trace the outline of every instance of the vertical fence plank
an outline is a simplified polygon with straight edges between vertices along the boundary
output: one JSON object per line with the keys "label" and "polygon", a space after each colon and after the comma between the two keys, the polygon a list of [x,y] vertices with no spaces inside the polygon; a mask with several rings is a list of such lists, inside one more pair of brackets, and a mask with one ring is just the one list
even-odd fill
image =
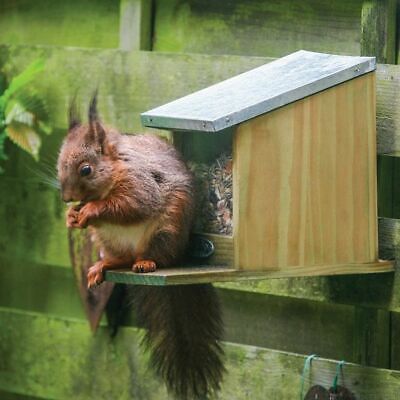
{"label": "vertical fence plank", "polygon": [[354,362],[362,365],[375,366],[386,368],[390,368],[390,311],[375,309],[364,307],[356,307],[355,312],[355,333],[353,337]]}
{"label": "vertical fence plank", "polygon": [[152,10],[153,4],[152,0],[121,0],[120,7],[120,49],[125,51],[140,50],[151,50],[152,46]]}
{"label": "vertical fence plank", "polygon": [[396,55],[396,20],[397,0],[368,0],[363,3],[361,17],[361,55],[372,56],[376,56],[379,63],[395,63]]}

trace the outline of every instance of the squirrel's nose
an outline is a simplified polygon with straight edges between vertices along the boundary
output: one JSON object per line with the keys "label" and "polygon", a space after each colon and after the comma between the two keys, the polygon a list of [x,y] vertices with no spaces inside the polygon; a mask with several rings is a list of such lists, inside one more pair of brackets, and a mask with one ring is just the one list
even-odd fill
{"label": "squirrel's nose", "polygon": [[70,202],[74,201],[73,200],[70,194],[68,193],[62,192],[61,195],[62,200],[67,203]]}
{"label": "squirrel's nose", "polygon": [[61,183],[61,188],[60,193],[62,200],[67,203],[73,201],[71,192],[66,186],[64,182]]}

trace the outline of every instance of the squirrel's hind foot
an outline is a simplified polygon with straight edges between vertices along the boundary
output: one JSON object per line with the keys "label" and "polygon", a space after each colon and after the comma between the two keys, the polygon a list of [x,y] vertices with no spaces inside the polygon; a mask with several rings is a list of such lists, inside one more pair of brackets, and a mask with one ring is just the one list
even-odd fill
{"label": "squirrel's hind foot", "polygon": [[138,260],[133,264],[132,269],[132,271],[136,273],[143,273],[154,272],[156,269],[156,264],[154,261],[150,260]]}
{"label": "squirrel's hind foot", "polygon": [[89,268],[87,276],[87,286],[89,289],[97,286],[101,284],[104,280],[103,264],[100,260],[99,262],[96,262],[93,266]]}

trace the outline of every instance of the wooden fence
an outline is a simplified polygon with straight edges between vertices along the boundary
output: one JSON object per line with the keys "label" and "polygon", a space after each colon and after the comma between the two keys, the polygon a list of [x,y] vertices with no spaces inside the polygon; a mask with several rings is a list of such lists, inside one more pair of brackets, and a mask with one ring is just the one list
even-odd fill
{"label": "wooden fence", "polygon": [[[96,85],[100,90],[100,109],[105,121],[125,131],[142,131],[138,113],[299,49],[354,54],[377,55],[379,63],[377,77],[378,176],[380,257],[400,259],[400,68],[397,64],[396,0],[346,1],[233,0],[225,2],[209,0],[126,0],[111,2],[71,1],[68,6],[61,2],[39,0],[32,8],[24,1],[0,1],[0,63],[11,76],[41,54],[46,60],[46,70],[35,86],[48,100],[54,132],[43,144],[40,166],[18,150],[10,148],[12,154],[0,183],[0,398],[159,399],[166,399],[165,387],[147,369],[147,357],[138,347],[142,333],[129,318],[116,340],[110,341],[105,324],[93,338],[84,317],[71,271],[64,222],[64,207],[56,190],[45,185],[36,173],[53,164],[66,127],[66,107],[78,87],[82,110]],[[299,278],[218,284],[226,325],[227,374],[220,399],[293,399],[299,396],[302,370],[306,354],[319,354],[305,383],[321,383],[328,387],[333,379],[337,360],[346,360],[343,378],[359,399],[398,399],[400,387],[400,279],[397,273],[366,276]]]}

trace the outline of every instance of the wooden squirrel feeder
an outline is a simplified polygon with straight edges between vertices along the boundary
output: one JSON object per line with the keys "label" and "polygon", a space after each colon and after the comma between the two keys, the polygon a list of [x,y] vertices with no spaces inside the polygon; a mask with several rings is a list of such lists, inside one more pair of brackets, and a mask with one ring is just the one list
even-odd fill
{"label": "wooden squirrel feeder", "polygon": [[149,274],[114,271],[107,272],[106,279],[115,282],[162,285],[280,277],[388,272],[393,270],[392,262],[378,261],[376,166],[375,58],[341,56],[302,51],[287,56],[142,114],[142,121],[145,126],[173,131],[173,141],[190,162],[212,162],[219,154],[233,153],[233,235],[204,235],[214,242],[215,252],[203,266],[168,269]]}

